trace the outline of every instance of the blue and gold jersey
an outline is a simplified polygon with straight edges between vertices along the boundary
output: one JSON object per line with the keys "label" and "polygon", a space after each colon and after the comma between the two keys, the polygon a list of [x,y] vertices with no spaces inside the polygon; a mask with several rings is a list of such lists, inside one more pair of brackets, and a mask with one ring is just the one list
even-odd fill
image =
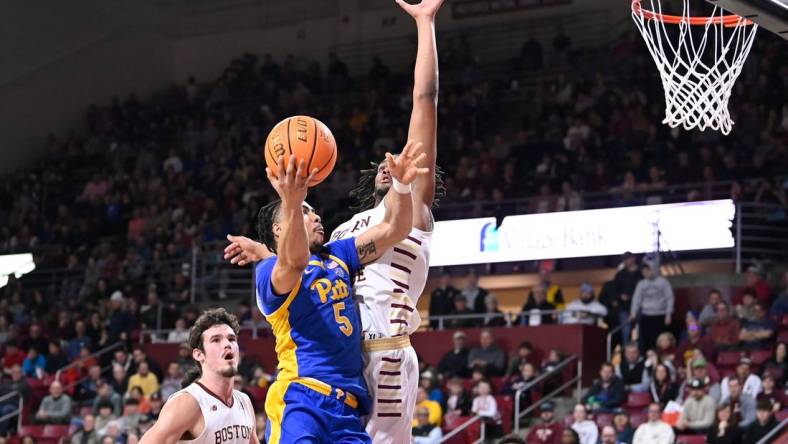
{"label": "blue and gold jersey", "polygon": [[354,276],[360,267],[354,237],[326,244],[320,254],[313,254],[306,269],[294,289],[287,295],[278,295],[274,292],[271,281],[271,274],[277,258],[272,257],[256,265],[257,304],[272,327],[276,340],[276,352],[279,360],[277,381],[296,381],[302,378],[312,378],[354,394],[358,399],[362,410],[369,406],[369,396],[362,372],[361,335],[360,315],[353,299],[352,285]]}

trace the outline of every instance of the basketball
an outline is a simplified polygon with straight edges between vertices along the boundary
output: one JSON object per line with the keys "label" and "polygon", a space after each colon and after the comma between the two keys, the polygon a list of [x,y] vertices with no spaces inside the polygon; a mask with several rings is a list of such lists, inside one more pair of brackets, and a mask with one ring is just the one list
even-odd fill
{"label": "basketball", "polygon": [[279,174],[277,163],[278,157],[285,156],[284,166],[287,167],[290,155],[295,155],[297,162],[303,160],[306,167],[306,174],[316,168],[318,171],[309,184],[310,188],[322,182],[331,172],[335,165],[337,157],[337,149],[335,140],[333,135],[327,126],[317,119],[307,116],[298,115],[289,117],[276,124],[267,137],[265,145],[265,159],[267,165],[275,175]]}

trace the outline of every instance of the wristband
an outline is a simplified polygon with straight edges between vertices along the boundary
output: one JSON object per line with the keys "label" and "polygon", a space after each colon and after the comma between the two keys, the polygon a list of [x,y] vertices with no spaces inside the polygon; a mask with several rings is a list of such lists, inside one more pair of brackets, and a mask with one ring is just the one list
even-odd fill
{"label": "wristband", "polygon": [[392,186],[394,190],[398,193],[403,194],[409,194],[411,191],[411,186],[410,184],[406,185],[403,184],[396,179],[392,177]]}

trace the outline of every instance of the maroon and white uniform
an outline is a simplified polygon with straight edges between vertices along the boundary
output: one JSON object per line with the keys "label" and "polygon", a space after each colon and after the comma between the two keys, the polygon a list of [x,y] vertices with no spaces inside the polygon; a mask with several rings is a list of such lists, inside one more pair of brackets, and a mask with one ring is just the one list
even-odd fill
{"label": "maroon and white uniform", "polygon": [[[411,443],[412,422],[419,382],[418,365],[416,354],[409,341],[409,335],[420,327],[421,318],[416,306],[426,283],[429,265],[429,249],[433,233],[413,228],[407,238],[386,252],[377,260],[364,266],[355,281],[355,292],[359,299],[364,343],[365,376],[374,404],[367,426],[367,431],[375,443]],[[385,206],[382,202],[374,208],[357,214],[341,225],[332,233],[331,241],[358,236],[371,227],[383,221],[385,214]]]}
{"label": "maroon and white uniform", "polygon": [[248,444],[255,429],[255,416],[251,401],[247,395],[237,390],[233,390],[232,402],[229,406],[197,381],[170,396],[169,400],[179,396],[191,396],[196,400],[201,410],[205,425],[203,432],[193,440],[179,440],[178,444]]}

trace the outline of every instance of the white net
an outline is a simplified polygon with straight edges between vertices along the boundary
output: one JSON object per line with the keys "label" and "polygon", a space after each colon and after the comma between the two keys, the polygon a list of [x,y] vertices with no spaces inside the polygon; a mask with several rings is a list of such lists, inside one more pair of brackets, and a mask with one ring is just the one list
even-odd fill
{"label": "white net", "polygon": [[664,89],[666,107],[664,123],[672,127],[682,126],[687,130],[697,128],[702,131],[708,128],[730,134],[733,124],[728,108],[728,104],[733,86],[740,73],[754,40],[758,26],[740,17],[727,15],[723,9],[715,6],[712,14],[702,19],[691,17],[689,3],[699,0],[682,0],[683,10],[679,23],[672,23],[671,16],[663,15],[660,0],[642,0],[633,0],[632,5],[633,18],[659,70]]}

